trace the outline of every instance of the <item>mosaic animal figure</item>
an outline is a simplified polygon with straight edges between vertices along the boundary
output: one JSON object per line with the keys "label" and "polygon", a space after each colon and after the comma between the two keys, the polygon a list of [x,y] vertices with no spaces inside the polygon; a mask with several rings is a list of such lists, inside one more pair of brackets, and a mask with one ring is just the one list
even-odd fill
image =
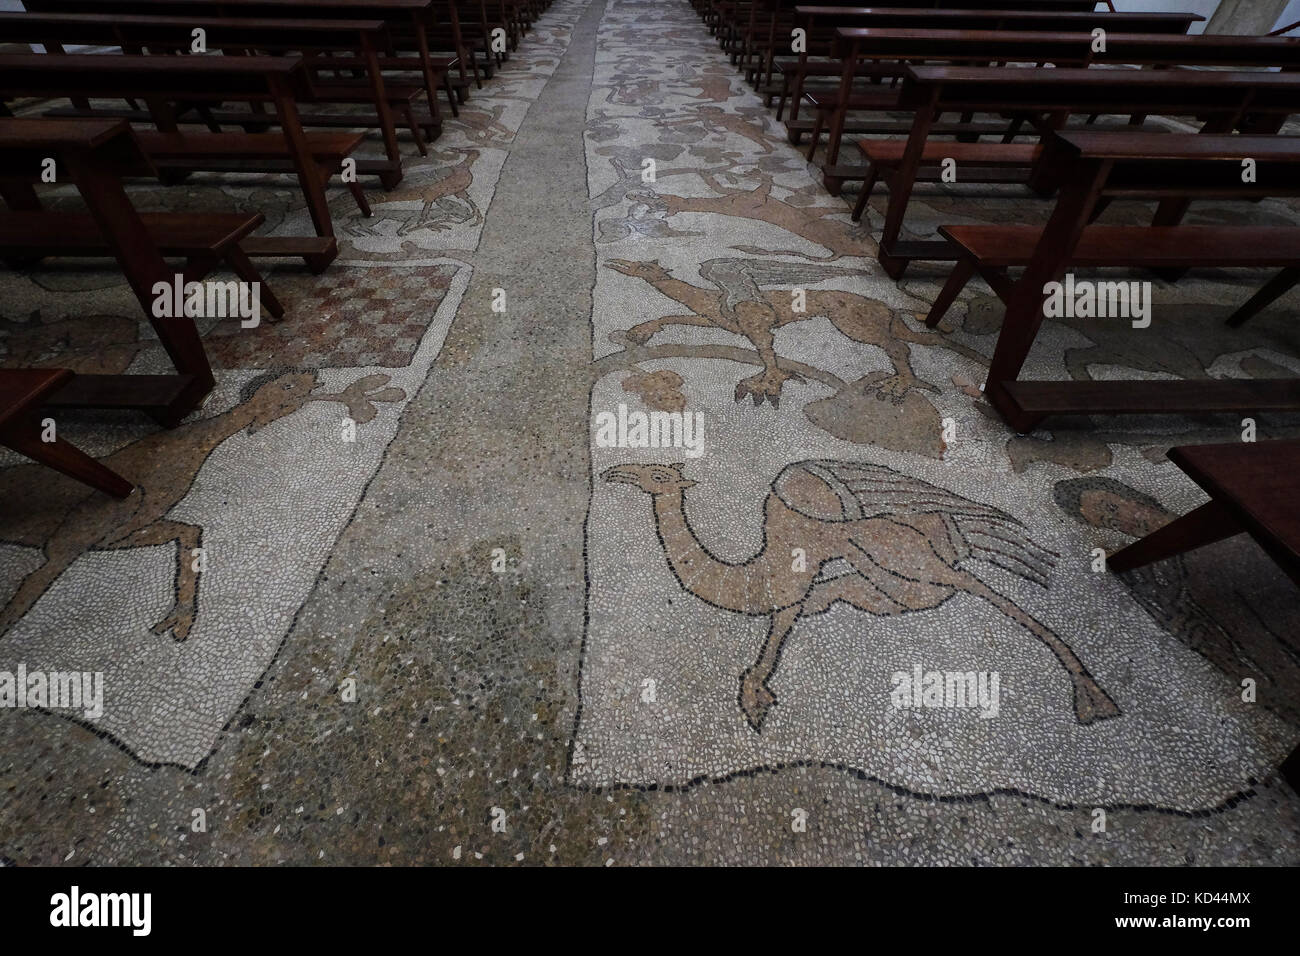
{"label": "mosaic animal figure", "polygon": [[[699,542],[685,513],[684,492],[697,483],[684,477],[682,464],[624,464],[603,473],[605,482],[630,484],[651,496],[656,530],[669,565],[683,588],[715,606],[742,614],[769,618],[769,630],[757,660],[740,677],[739,705],[752,729],[759,731],[776,698],[769,686],[787,637],[801,618],[827,610],[840,601],[876,616],[893,616],[936,608],[960,592],[983,599],[1050,649],[1070,677],[1076,719],[1084,725],[1120,714],[1117,707],[1062,638],[982,580],[968,563],[981,559],[1045,587],[1055,556],[1029,539],[1022,524],[1008,514],[881,465],[813,459],[788,465],[776,476],[764,504],[763,548],[747,560],[735,563],[720,560]],[[794,548],[805,551],[803,570],[792,569]]]}
{"label": "mosaic animal figure", "polygon": [[[375,216],[369,219],[349,215],[345,221],[344,232],[355,238],[384,237],[395,230],[396,237],[404,237],[423,230],[442,231],[464,224],[474,225],[482,221],[482,213],[468,194],[474,181],[473,166],[481,154],[479,149],[451,148],[444,154],[433,154],[435,160],[446,160],[460,154],[460,162],[432,169],[435,178],[404,182],[402,188],[391,191],[375,203]],[[419,210],[413,212],[407,207],[413,202],[421,203]]]}
{"label": "mosaic animal figure", "polygon": [[655,334],[672,325],[716,327],[747,338],[759,355],[762,371],[737,383],[734,396],[737,403],[749,396],[756,406],[766,402],[778,408],[783,384],[797,375],[777,362],[774,331],[787,324],[825,316],[837,329],[854,341],[881,349],[894,365],[894,372],[865,386],[880,400],[900,404],[911,390],[938,391],[917,378],[910,365],[912,343],[946,347],[978,361],[988,361],[959,343],[948,343],[928,330],[913,331],[883,303],[840,290],[807,289],[804,311],[796,313],[790,289],[800,288],[829,278],[860,276],[860,270],[809,263],[739,258],[717,258],[700,264],[700,273],[714,288],[709,290],[675,278],[657,262],[609,259],[604,267],[642,280],[689,310],[689,314],[669,315],[641,323],[621,334],[632,345],[645,345]]}
{"label": "mosaic animal figure", "polygon": [[224,441],[242,430],[251,434],[315,401],[341,402],[348,408],[350,417],[358,423],[369,422],[378,412],[373,402],[393,402],[405,397],[401,389],[386,386],[390,377],[380,374],[364,376],[337,393],[312,392],[316,373],[309,371],[280,371],[263,374],[245,386],[241,401],[228,411],[165,431],[154,432],[102,459],[107,466],[138,484],[138,490],[122,501],[112,500],[72,481],[52,484],[47,470],[35,465],[20,465],[0,472],[0,494],[11,500],[39,502],[39,506],[0,515],[0,541],[41,549],[41,564],[27,575],[0,613],[0,636],[9,630],[75,560],[88,550],[115,550],[177,543],[176,596],[172,610],[150,628],[155,635],[170,632],[177,643],[187,639],[196,615],[200,572],[195,569],[192,551],[201,545],[202,527],[168,517],[171,511],[185,497],[206,460]]}

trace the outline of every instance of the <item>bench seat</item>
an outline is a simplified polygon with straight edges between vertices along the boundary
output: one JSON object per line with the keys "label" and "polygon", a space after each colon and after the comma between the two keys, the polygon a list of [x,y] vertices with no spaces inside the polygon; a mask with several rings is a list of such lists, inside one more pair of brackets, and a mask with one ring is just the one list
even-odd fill
{"label": "bench seat", "polygon": [[[259,283],[261,300],[272,317],[281,318],[285,310],[239,244],[265,221],[261,213],[143,213],[140,217],[160,255],[187,259],[185,281],[200,281],[223,259],[243,281]],[[90,214],[37,211],[0,212],[0,257],[11,260],[39,259],[49,257],[102,257],[110,254],[109,244]]]}
{"label": "bench seat", "polygon": [[[1128,226],[1094,225],[1086,227],[1069,260],[1070,265],[1086,268],[1119,267],[1180,270],[1190,268],[1283,268],[1285,277],[1300,269],[1300,228],[1269,226]],[[1011,284],[1004,274],[1008,268],[1028,266],[1035,253],[1044,229],[1036,226],[1004,225],[953,225],[940,227],[939,231],[958,251],[958,262],[925,322],[933,329],[974,273],[978,272],[1004,301]],[[1271,293],[1266,302],[1255,296],[1228,321],[1236,326],[1291,287],[1287,284],[1280,288],[1270,282]]]}
{"label": "bench seat", "polygon": [[56,435],[53,441],[42,441],[43,426],[38,416],[41,405],[75,378],[70,369],[51,369],[0,369],[0,444],[114,497],[125,498],[133,491],[133,485],[119,475]]}

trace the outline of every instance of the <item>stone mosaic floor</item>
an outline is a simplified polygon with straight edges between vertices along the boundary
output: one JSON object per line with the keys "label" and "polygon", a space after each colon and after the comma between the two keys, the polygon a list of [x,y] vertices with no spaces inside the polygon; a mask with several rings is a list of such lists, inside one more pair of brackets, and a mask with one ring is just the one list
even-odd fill
{"label": "stone mosaic floor", "polygon": [[[171,433],[120,417],[78,416],[64,433],[145,486],[145,500],[120,507],[10,458],[0,460],[0,668],[103,670],[105,714],[92,722],[29,709],[0,713],[0,858],[10,863],[1206,863],[1295,864],[1300,858],[1300,800],[1270,769],[1300,738],[1300,656],[1294,588],[1247,542],[1230,542],[1120,579],[1091,569],[1093,548],[1113,549],[1199,503],[1198,493],[1162,456],[1171,444],[1239,438],[1240,423],[1216,418],[1057,423],[1030,436],[1011,436],[977,391],[1000,318],[996,299],[974,282],[936,333],[919,323],[945,276],[921,266],[896,285],[874,263],[882,198],[861,227],[830,197],[682,0],[559,0],[393,193],[370,192],[376,216],[361,219],[345,191],[331,197],[344,252],[321,278],[284,266],[268,276],[290,312],[282,324],[204,329],[220,384],[202,412]],[[1293,295],[1238,333],[1221,327],[1256,277],[1201,272],[1174,285],[1156,282],[1152,329],[1049,322],[1030,371],[1036,377],[1266,376],[1298,372]],[[2,361],[104,371],[159,369],[163,361],[124,286],[111,272],[52,266],[0,276]],[[198,177],[183,187],[138,190],[141,206],[259,208],[277,233],[305,231],[295,191],[274,176],[236,185]],[[919,236],[944,223],[1042,217],[1042,203],[946,186],[918,195],[907,224]],[[992,708],[896,707],[896,683],[916,670],[995,674],[1000,692]],[[699,426],[679,448],[617,447],[600,422],[680,413]],[[1200,221],[1295,219],[1287,204],[1196,208]],[[1260,438],[1297,434],[1300,419],[1259,418]],[[196,579],[182,559],[198,541],[208,558]],[[343,414],[358,422],[356,442],[339,440]]]}

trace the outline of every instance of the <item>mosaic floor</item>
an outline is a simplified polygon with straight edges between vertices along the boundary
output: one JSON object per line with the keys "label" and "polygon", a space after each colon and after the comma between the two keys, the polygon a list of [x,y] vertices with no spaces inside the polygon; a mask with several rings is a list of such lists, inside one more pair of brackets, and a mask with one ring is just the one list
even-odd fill
{"label": "mosaic floor", "polygon": [[[330,194],[343,253],[319,278],[285,265],[268,274],[289,315],[250,331],[234,320],[204,329],[219,386],[200,413],[168,433],[129,417],[80,415],[59,428],[145,489],[120,505],[10,457],[0,463],[0,669],[102,671],[104,713],[95,719],[35,708],[0,712],[0,858],[9,863],[874,863],[1288,864],[1300,863],[1300,798],[1271,771],[1300,738],[1300,616],[1293,587],[1249,541],[1231,541],[1121,578],[1093,570],[1094,549],[1115,549],[1203,500],[1162,454],[1171,444],[1239,440],[1242,423],[1215,417],[1059,423],[1016,437],[986,407],[979,390],[1000,318],[998,299],[972,282],[937,333],[920,323],[946,275],[920,265],[896,285],[874,261],[883,197],[859,226],[848,218],[853,195],[833,199],[682,0],[556,0],[536,28],[392,193],[369,191],[376,216],[362,219],[345,191]],[[1252,291],[1252,275],[1197,273],[1174,285],[1156,281],[1151,329],[1073,320],[1046,323],[1029,375],[1083,378],[1258,376],[1299,373],[1294,294],[1238,332],[1221,323]],[[0,356],[6,364],[149,372],[166,363],[120,278],[74,265],[0,274]],[[184,186],[133,192],[141,207],[259,209],[282,235],[310,229],[294,189],[276,176],[235,183],[196,176]],[[1042,219],[1042,202],[957,187],[923,187],[908,216],[917,237],[944,223]],[[1289,205],[1193,207],[1200,222],[1295,220]],[[979,675],[965,703],[927,692],[930,672]],[[1300,435],[1300,418],[1258,418],[1259,438]],[[1107,219],[1139,221],[1144,210],[1116,205]]]}

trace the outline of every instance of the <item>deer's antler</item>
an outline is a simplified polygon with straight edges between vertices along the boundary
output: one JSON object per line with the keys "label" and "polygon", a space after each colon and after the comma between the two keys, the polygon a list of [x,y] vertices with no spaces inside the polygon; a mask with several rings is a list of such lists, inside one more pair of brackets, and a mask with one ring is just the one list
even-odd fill
{"label": "deer's antler", "polygon": [[306,400],[311,401],[336,401],[345,405],[351,418],[357,423],[362,424],[372,421],[379,412],[374,402],[397,402],[406,398],[405,390],[397,387],[384,387],[392,379],[388,374],[377,373],[362,377],[351,383],[338,393],[314,393]]}

